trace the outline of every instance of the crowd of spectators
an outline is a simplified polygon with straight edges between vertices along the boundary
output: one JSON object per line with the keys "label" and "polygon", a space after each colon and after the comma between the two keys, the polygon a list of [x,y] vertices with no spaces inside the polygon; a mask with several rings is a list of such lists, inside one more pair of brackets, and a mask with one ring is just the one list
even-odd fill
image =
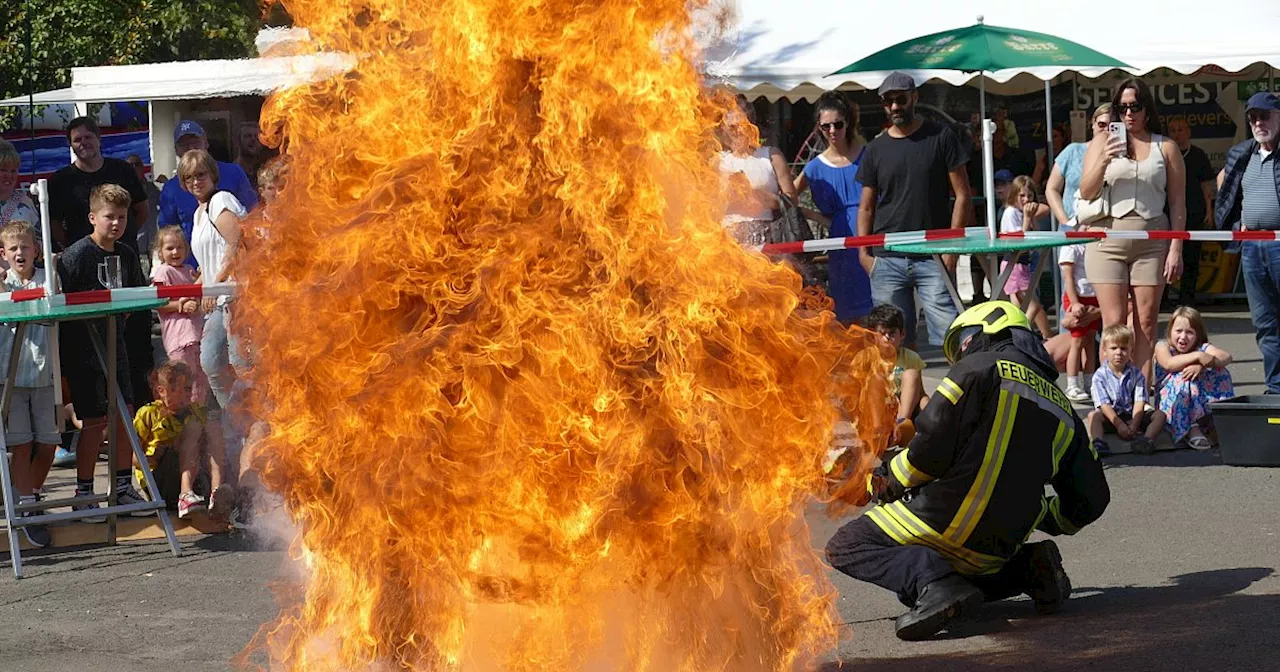
{"label": "crowd of spectators", "polygon": [[[116,473],[109,475],[119,505],[140,504],[158,493],[142,492],[124,418],[107,418],[106,365],[115,365],[121,401],[143,445],[161,493],[182,519],[202,511],[238,522],[249,513],[250,495],[235,488],[249,464],[237,471],[229,468],[245,432],[221,412],[236,405],[237,378],[248,367],[229,330],[233,301],[224,298],[173,299],[153,312],[128,313],[116,333],[117,362],[106,364],[95,348],[106,336],[105,319],[58,323],[58,352],[51,351],[46,327],[32,326],[22,344],[14,344],[14,328],[0,328],[0,372],[6,373],[11,348],[22,347],[5,435],[14,457],[13,482],[22,504],[41,500],[44,482],[55,460],[76,465],[76,497],[94,495],[99,450],[110,427],[116,432]],[[217,162],[209,153],[206,132],[196,121],[181,121],[173,137],[179,163],[176,175],[148,181],[144,162],[137,155],[124,160],[101,155],[101,130],[91,117],[78,117],[65,129],[74,159],[50,177],[48,202],[54,259],[42,259],[38,207],[17,184],[20,157],[11,144],[0,140],[0,241],[3,245],[4,281],[7,291],[44,286],[45,273],[55,273],[61,292],[153,285],[206,284],[230,282],[242,224],[259,203],[259,193],[244,168],[251,168],[268,200],[274,200],[288,170],[281,159],[247,151],[238,163]],[[40,548],[51,543],[49,530],[41,524],[21,527],[27,541]],[[91,522],[105,522],[97,502],[84,500],[71,506]],[[164,356],[157,362],[152,342],[157,318]],[[65,408],[55,408],[55,384],[62,389]],[[53,358],[60,362],[61,380],[53,380]],[[63,434],[64,421],[75,430]],[[154,509],[130,514],[154,515]]]}

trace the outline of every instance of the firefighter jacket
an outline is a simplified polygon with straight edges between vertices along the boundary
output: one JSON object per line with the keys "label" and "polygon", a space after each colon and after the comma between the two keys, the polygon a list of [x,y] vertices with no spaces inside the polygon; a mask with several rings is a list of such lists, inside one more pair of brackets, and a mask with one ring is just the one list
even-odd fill
{"label": "firefighter jacket", "polygon": [[[1055,383],[1057,371],[1042,345],[1028,333],[1027,338],[976,345],[953,367],[917,420],[917,434],[907,449],[888,463],[888,484],[881,503],[865,514],[899,544],[921,544],[937,550],[961,574],[975,575],[996,573],[1037,528],[1052,535],[1072,534],[1101,516],[1109,502],[1109,491],[1100,462],[1072,405]],[[1046,496],[1045,484],[1052,484],[1055,496]]]}

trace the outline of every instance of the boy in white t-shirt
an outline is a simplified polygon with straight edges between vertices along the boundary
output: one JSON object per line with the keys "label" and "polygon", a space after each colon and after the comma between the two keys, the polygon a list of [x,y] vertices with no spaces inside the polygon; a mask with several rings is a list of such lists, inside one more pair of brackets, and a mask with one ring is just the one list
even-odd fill
{"label": "boy in white t-shirt", "polygon": [[[1100,324],[1100,312],[1094,288],[1086,277],[1084,264],[1085,244],[1059,248],[1059,263],[1064,291],[1062,302],[1063,310],[1063,325],[1067,327],[1072,339],[1067,358],[1067,383],[1066,396],[1073,402],[1087,403],[1091,399],[1083,380],[1082,370],[1092,372],[1096,367],[1096,350],[1093,346],[1095,333]],[[1064,225],[1063,229],[1070,229],[1070,225]]]}

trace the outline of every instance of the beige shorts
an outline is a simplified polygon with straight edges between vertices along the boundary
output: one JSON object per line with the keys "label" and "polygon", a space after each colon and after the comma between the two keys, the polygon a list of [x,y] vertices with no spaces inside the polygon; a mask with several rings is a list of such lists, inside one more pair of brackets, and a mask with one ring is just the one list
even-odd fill
{"label": "beige shorts", "polygon": [[[1161,286],[1164,282],[1164,265],[1168,249],[1168,241],[1158,240],[1124,240],[1104,239],[1086,246],[1085,269],[1089,281],[1094,284],[1126,284],[1132,286]],[[1169,230],[1168,218],[1163,215],[1147,221],[1133,212],[1121,218],[1104,220],[1089,229],[1123,231],[1146,230]]]}

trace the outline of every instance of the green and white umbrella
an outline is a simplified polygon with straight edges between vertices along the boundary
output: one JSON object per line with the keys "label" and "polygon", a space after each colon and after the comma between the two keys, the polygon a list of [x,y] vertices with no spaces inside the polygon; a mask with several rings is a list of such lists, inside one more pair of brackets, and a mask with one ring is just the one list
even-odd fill
{"label": "green and white umbrella", "polygon": [[[985,73],[1014,68],[1043,67],[1060,67],[1071,69],[1082,67],[1104,67],[1129,68],[1128,64],[1072,41],[1043,33],[989,25],[979,16],[976,25],[934,33],[895,44],[856,61],[836,71],[833,75],[861,72],[902,70],[910,71],[945,70]],[[991,194],[992,185],[990,161],[984,150],[984,177],[987,195]],[[985,120],[985,77],[979,77],[981,117]],[[988,227],[994,232],[994,210],[988,198]],[[1051,129],[1052,120],[1048,102],[1049,83],[1046,79],[1046,118]]]}

